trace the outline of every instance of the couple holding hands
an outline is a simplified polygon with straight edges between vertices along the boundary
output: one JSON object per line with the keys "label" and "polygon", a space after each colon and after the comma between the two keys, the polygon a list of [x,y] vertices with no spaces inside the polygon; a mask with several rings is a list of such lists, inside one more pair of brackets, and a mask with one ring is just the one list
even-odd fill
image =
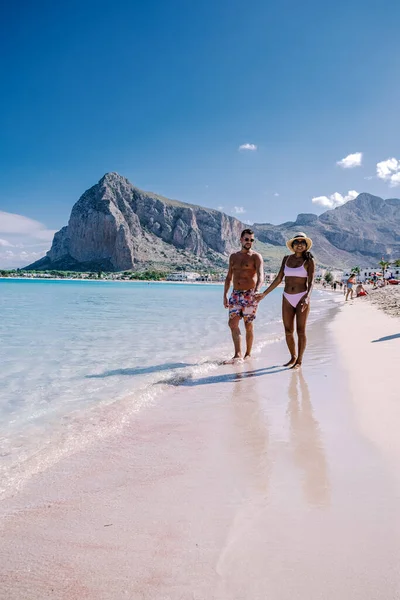
{"label": "couple holding hands", "polygon": [[[306,344],[306,324],[310,308],[310,297],[314,280],[315,264],[312,255],[309,251],[313,241],[302,232],[298,233],[285,243],[292,254],[284,257],[279,271],[275,279],[264,292],[260,293],[260,289],[264,281],[263,257],[252,249],[255,240],[253,230],[245,229],[240,235],[241,250],[231,255],[229,259],[229,267],[224,288],[224,307],[229,309],[229,326],[231,330],[234,347],[234,357],[227,363],[232,363],[243,360],[241,345],[241,333],[239,325],[240,319],[243,318],[246,332],[246,352],[243,359],[250,358],[254,336],[253,325],[259,302],[279,285],[285,278],[285,287],[283,292],[282,311],[282,317],[285,330],[286,341],[290,355],[290,359],[284,366],[295,368],[300,368]],[[295,319],[298,342],[297,352],[294,336]],[[233,288],[232,293],[228,301],[228,292],[233,281]]]}

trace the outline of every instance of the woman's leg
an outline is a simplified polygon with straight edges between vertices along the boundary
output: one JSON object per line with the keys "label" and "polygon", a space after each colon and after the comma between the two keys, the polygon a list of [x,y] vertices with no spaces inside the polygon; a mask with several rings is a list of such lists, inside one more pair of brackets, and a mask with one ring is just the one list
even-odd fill
{"label": "woman's leg", "polygon": [[294,365],[294,369],[295,368],[301,365],[303,356],[306,346],[307,341],[306,334],[306,325],[310,309],[310,304],[308,304],[306,309],[302,313],[301,308],[301,303],[299,303],[296,308],[296,325],[298,340],[298,357]]}
{"label": "woman's leg", "polygon": [[290,360],[283,366],[292,366],[296,361],[297,356],[296,353],[294,335],[294,320],[296,312],[296,309],[291,305],[287,299],[283,295],[282,310],[282,316],[285,332],[286,342],[289,350],[290,356]]}

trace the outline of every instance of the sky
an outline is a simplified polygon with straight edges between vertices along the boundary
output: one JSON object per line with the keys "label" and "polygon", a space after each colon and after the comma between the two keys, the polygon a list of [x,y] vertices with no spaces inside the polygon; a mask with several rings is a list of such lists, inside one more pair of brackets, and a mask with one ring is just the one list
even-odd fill
{"label": "sky", "polygon": [[376,0],[316,1],[283,0],[279,2],[224,0],[112,0],[71,0],[67,3],[22,0],[2,8],[0,31],[0,268],[22,266],[42,256],[49,249],[54,232],[67,224],[72,206],[86,189],[95,184],[106,172],[117,171],[140,188],[186,202],[220,209],[248,223],[279,223],[295,219],[299,212],[319,213],[352,199],[363,190],[385,198],[400,197],[400,37],[398,33],[400,2],[389,0],[382,6]]}

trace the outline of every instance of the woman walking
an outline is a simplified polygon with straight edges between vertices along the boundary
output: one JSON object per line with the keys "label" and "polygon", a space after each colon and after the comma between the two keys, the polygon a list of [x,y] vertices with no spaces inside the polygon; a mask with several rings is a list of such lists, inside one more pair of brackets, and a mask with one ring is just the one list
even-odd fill
{"label": "woman walking", "polygon": [[[304,352],[306,347],[306,325],[310,307],[310,297],[313,285],[315,269],[315,265],[312,254],[308,251],[312,248],[312,240],[301,231],[285,243],[292,254],[284,257],[279,273],[272,283],[263,293],[256,296],[256,300],[260,301],[271,292],[285,279],[285,285],[282,304],[282,315],[285,331],[286,341],[290,355],[290,360],[284,365],[296,369],[301,366]],[[296,353],[296,346],[294,336],[294,325],[295,319],[298,341],[298,350]]]}

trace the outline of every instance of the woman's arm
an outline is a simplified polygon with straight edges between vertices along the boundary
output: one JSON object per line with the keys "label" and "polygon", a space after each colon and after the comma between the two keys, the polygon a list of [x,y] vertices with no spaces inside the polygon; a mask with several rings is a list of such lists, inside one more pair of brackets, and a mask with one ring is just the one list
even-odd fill
{"label": "woman's arm", "polygon": [[313,288],[314,281],[315,267],[315,263],[312,258],[308,261],[307,270],[308,275],[307,282],[307,292],[300,302],[301,306],[301,310],[302,312],[306,309],[308,305],[310,300],[310,296]]}
{"label": "woman's arm", "polygon": [[287,256],[285,256],[283,260],[279,271],[275,279],[274,280],[270,285],[264,292],[260,294],[256,294],[255,298],[257,301],[261,301],[268,294],[272,291],[282,282],[284,275],[284,267],[286,262]]}

